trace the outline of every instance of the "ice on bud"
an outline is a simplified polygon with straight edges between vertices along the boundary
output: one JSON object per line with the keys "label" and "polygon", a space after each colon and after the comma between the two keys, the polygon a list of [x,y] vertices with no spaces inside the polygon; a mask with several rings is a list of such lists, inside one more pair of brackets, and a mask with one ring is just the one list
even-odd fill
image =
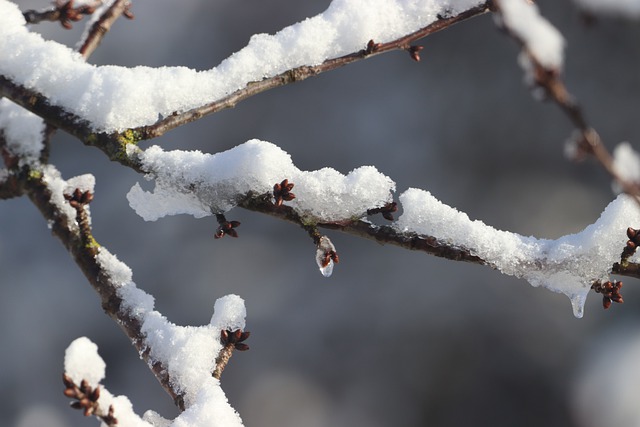
{"label": "ice on bud", "polygon": [[321,273],[326,277],[330,277],[332,273],[335,262],[337,262],[337,256],[335,248],[333,244],[329,238],[325,236],[322,236],[319,241],[316,253],[316,261]]}

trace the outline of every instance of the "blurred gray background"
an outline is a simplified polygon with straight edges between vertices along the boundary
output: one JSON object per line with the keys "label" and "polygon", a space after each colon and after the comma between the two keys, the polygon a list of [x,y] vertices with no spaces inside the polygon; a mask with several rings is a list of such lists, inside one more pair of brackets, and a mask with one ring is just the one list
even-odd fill
{"label": "blurred gray background", "polygon": [[[132,268],[137,285],[155,296],[157,309],[178,325],[208,324],[216,298],[231,292],[246,300],[251,351],[234,355],[222,378],[223,388],[248,427],[319,426],[596,426],[600,415],[611,425],[638,425],[640,416],[618,408],[614,394],[622,389],[633,407],[640,404],[633,362],[621,366],[628,346],[638,342],[640,294],[637,281],[625,279],[624,303],[604,312],[599,296],[590,295],[583,320],[573,318],[568,298],[479,266],[454,262],[329,232],[342,260],[328,280],[315,267],[313,245],[304,231],[292,225],[239,209],[229,213],[227,218],[241,221],[240,238],[214,240],[215,220],[178,216],[146,223],[129,208],[125,194],[141,177],[61,132],[54,139],[51,159],[67,178],[89,172],[96,176],[96,197],[91,206],[95,238]],[[220,152],[254,137],[273,142],[289,152],[298,168],[309,170],[329,166],[345,173],[358,166],[372,164],[396,181],[400,193],[410,186],[427,189],[444,202],[498,228],[549,239],[578,231],[594,221],[613,197],[608,176],[594,162],[572,163],[563,157],[563,145],[572,128],[556,106],[532,100],[516,61],[517,46],[498,32],[489,14],[424,39],[421,63],[414,63],[405,52],[388,53],[297,84],[270,91],[142,145]],[[169,418],[177,412],[119,328],[102,313],[98,298],[34,207],[25,198],[0,203],[0,338],[0,411],[3,425],[19,427],[97,425],[68,408],[61,381],[64,350],[73,339],[84,335],[96,342],[107,364],[106,386],[113,394],[127,394],[139,414],[150,408]],[[206,70],[245,45],[253,33],[275,31],[324,10],[330,1],[257,0],[177,1],[134,1],[135,21],[119,20],[91,60],[95,64],[142,65],[181,65]],[[540,1],[541,10],[567,37],[566,82],[611,150],[620,141],[640,142],[638,106],[640,99],[640,24],[605,18],[588,28],[571,2]],[[83,26],[65,32],[59,24],[45,23],[34,29],[73,47]],[[22,9],[47,7],[46,1],[18,1]],[[618,424],[608,414],[625,413]]]}

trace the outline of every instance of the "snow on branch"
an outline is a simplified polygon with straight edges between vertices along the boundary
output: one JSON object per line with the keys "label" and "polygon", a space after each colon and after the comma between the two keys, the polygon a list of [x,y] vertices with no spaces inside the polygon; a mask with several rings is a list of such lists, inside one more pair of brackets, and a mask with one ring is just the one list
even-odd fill
{"label": "snow on branch", "polygon": [[572,159],[579,159],[586,156],[594,156],[624,192],[634,197],[640,206],[640,184],[626,179],[615,168],[613,158],[603,143],[599,134],[590,124],[580,106],[569,92],[561,77],[564,41],[559,32],[550,23],[540,16],[537,7],[525,0],[493,0],[494,8],[497,12],[496,21],[522,48],[519,61],[525,71],[525,81],[543,98],[548,98],[557,104],[569,119],[576,129],[567,146],[566,151]]}
{"label": "snow on branch", "polygon": [[[359,168],[344,176],[329,168],[305,173],[294,166],[289,155],[271,143],[253,140],[225,152],[214,155],[193,151],[164,151],[156,146],[144,151],[137,149],[132,151],[150,178],[156,179],[154,192],[146,192],[136,183],[127,196],[133,209],[146,220],[155,220],[166,215],[185,213],[200,217],[227,211],[237,205],[247,206],[247,195],[264,195],[275,211],[290,208],[290,217],[301,224],[312,223],[322,226],[330,224],[347,229],[353,224],[362,221],[367,214],[391,203],[395,183],[372,167]],[[526,279],[534,286],[541,286],[566,295],[571,299],[574,315],[581,317],[586,296],[594,282],[606,280],[613,267],[621,258],[629,225],[640,223],[640,210],[631,198],[621,195],[607,207],[598,221],[578,234],[566,236],[556,240],[537,239],[495,229],[479,221],[471,221],[466,214],[444,204],[424,190],[408,189],[399,198],[403,214],[391,227],[401,235],[416,235],[424,239],[434,239],[441,245],[462,250],[506,274]],[[296,197],[287,201],[279,200],[271,195],[271,188],[284,179],[295,183]],[[331,255],[336,250],[330,242],[323,245],[318,240],[319,266],[332,268]]]}
{"label": "snow on branch", "polygon": [[[254,35],[247,46],[222,62],[219,66],[207,71],[198,71],[182,67],[139,67],[95,66],[85,63],[78,54],[55,42],[43,40],[38,34],[29,32],[17,6],[7,0],[0,0],[0,76],[17,86],[37,93],[78,121],[86,121],[94,131],[107,133],[151,125],[164,118],[210,104],[246,87],[251,94],[250,84],[281,75],[287,71],[320,64],[327,60],[362,51],[369,41],[376,40],[375,46],[395,40],[402,41],[379,51],[395,48],[411,49],[405,36],[433,24],[435,31],[442,28],[438,20],[447,21],[449,25],[465,18],[485,11],[485,3],[477,0],[458,0],[442,4],[428,0],[409,2],[398,0],[335,0],[325,12],[284,29],[274,35],[260,34]],[[356,59],[375,53],[363,51]],[[3,89],[4,95],[9,96],[9,89]]]}
{"label": "snow on branch", "polygon": [[[119,292],[123,298],[123,310],[132,312],[141,322],[150,365],[158,364],[164,367],[171,382],[171,386],[182,399],[183,411],[174,421],[164,419],[153,411],[148,411],[142,418],[135,413],[127,396],[113,396],[100,383],[105,376],[105,363],[97,352],[97,346],[85,337],[76,339],[68,348],[65,354],[64,371],[65,395],[76,400],[71,407],[83,410],[85,416],[95,415],[107,425],[139,426],[194,427],[200,426],[223,427],[243,426],[240,417],[230,405],[220,386],[219,378],[222,367],[218,357],[224,350],[245,344],[237,342],[248,338],[248,333],[243,331],[246,313],[244,301],[236,295],[229,295],[215,301],[214,312],[210,324],[198,327],[181,327],[173,324],[153,309],[153,298],[137,288],[130,280],[130,270],[112,255],[102,250],[98,257],[100,263],[116,281],[122,281]],[[221,335],[239,336],[230,346],[219,340]],[[230,355],[227,351],[227,362]]]}
{"label": "snow on branch", "polygon": [[137,183],[127,195],[131,207],[146,220],[155,220],[164,216],[180,213],[190,214],[198,218],[231,210],[250,191],[260,194],[271,192],[275,184],[287,179],[295,183],[296,197],[287,203],[309,222],[340,222],[364,216],[369,209],[383,206],[392,201],[392,193],[395,189],[395,183],[372,166],[365,166],[355,169],[346,176],[331,168],[325,168],[315,171],[302,171],[294,165],[289,155],[277,146],[264,141],[252,140],[225,152],[211,155],[195,151],[165,151],[156,145],[144,151],[136,150],[132,152],[150,178],[154,178],[156,189],[152,192],[145,192]]}

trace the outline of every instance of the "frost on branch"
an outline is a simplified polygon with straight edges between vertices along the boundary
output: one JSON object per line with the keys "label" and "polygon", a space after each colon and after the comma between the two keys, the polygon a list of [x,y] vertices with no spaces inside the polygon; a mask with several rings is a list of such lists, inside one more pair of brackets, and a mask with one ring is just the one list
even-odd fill
{"label": "frost on branch", "polygon": [[594,281],[606,279],[611,271],[613,264],[619,261],[627,239],[626,231],[630,224],[640,223],[640,210],[633,199],[623,194],[608,205],[597,221],[579,233],[565,236],[555,240],[538,239],[495,229],[478,220],[472,221],[466,214],[440,202],[428,192],[410,188],[399,197],[405,211],[395,224],[399,230],[432,236],[455,247],[465,248],[505,274],[527,279],[533,286],[541,286],[570,297],[575,317],[582,317],[585,299]]}
{"label": "frost on branch", "polygon": [[286,178],[296,183],[296,198],[283,202],[292,207],[302,216],[316,222],[336,222],[364,217],[369,209],[384,206],[393,200],[391,192],[395,190],[395,183],[370,165],[355,169],[345,176],[330,167],[314,171],[302,171],[296,167],[287,153],[273,144],[257,140],[251,140],[228,151],[216,154],[205,154],[198,151],[174,151],[166,152],[157,146],[132,154],[138,157],[149,177],[155,179],[155,188],[152,193],[144,191],[139,184],[134,185],[127,197],[132,208],[145,220],[152,221],[164,216],[184,213],[199,217],[228,211],[251,191],[257,194],[271,193],[275,182],[283,182]]}
{"label": "frost on branch", "polygon": [[247,46],[229,57],[216,67],[206,71],[198,71],[184,67],[142,67],[96,66],[86,63],[79,54],[60,44],[44,40],[40,35],[30,32],[18,7],[7,0],[0,1],[0,74],[27,88],[35,89],[47,98],[49,102],[89,122],[96,131],[109,132],[153,124],[161,117],[166,117],[175,112],[183,112],[222,98],[252,82],[277,75],[295,67],[320,64],[325,60],[359,51],[372,39],[381,42],[390,41],[424,27],[437,20],[438,15],[455,14],[484,3],[477,0],[454,0],[436,3],[432,0],[334,0],[325,12],[285,28],[274,35],[257,34],[252,37]]}

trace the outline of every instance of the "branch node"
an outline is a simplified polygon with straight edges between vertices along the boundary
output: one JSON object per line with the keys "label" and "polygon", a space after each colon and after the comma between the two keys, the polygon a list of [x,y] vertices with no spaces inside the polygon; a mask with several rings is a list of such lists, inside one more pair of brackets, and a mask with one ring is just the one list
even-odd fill
{"label": "branch node", "polygon": [[595,292],[603,295],[603,308],[608,309],[611,305],[612,302],[620,303],[624,303],[620,290],[624,284],[620,281],[613,280],[615,281],[608,281],[604,282],[598,281],[594,282],[591,287]]}
{"label": "branch node", "polygon": [[366,56],[371,55],[375,53],[380,49],[381,45],[381,43],[376,43],[372,38],[367,44],[366,48],[362,51],[364,56]]}
{"label": "branch node", "polygon": [[63,393],[67,398],[76,399],[69,405],[74,409],[83,410],[83,416],[89,416],[94,415],[102,420],[106,425],[111,427],[117,425],[117,420],[114,415],[114,408],[111,404],[106,415],[98,403],[101,387],[98,384],[94,389],[90,386],[87,380],[83,379],[79,387],[68,374],[63,373],[62,379],[65,386]]}
{"label": "branch node", "polygon": [[411,45],[405,49],[409,54],[412,60],[416,62],[420,62],[421,59],[420,54],[420,50],[421,52],[424,48],[425,47],[418,45]]}
{"label": "branch node", "polygon": [[372,215],[376,214],[381,213],[384,218],[390,221],[394,221],[393,213],[397,212],[398,208],[396,202],[391,202],[381,207],[367,210],[367,215]]}
{"label": "branch node", "polygon": [[250,337],[250,332],[239,329],[235,330],[236,331],[222,329],[220,335],[220,340],[223,345],[223,348],[217,357],[215,362],[216,366],[212,374],[213,377],[219,380],[232,355],[234,350],[243,351],[249,350],[249,346],[243,342]]}
{"label": "branch node", "polygon": [[279,183],[276,183],[273,188],[274,205],[277,207],[281,207],[284,201],[291,201],[296,197],[294,193],[290,193],[295,184],[289,182],[288,179],[285,179]]}

